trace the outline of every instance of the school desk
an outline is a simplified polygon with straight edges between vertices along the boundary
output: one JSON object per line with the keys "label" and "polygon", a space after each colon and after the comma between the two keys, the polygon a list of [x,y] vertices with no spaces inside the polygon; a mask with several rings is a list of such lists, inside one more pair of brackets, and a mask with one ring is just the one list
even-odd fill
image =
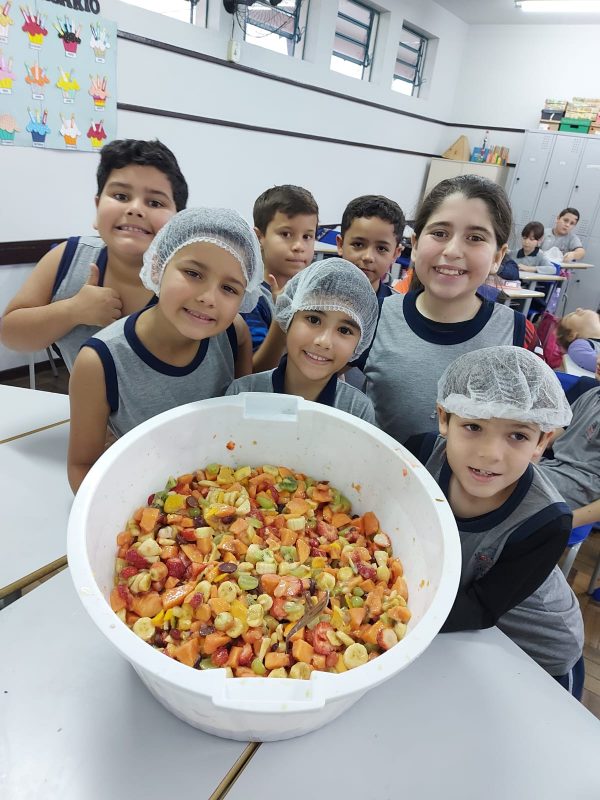
{"label": "school desk", "polygon": [[336,245],[325,242],[319,242],[315,242],[314,250],[315,256],[319,255],[321,259],[325,255],[338,255],[338,251]]}
{"label": "school desk", "polygon": [[345,798],[349,800],[400,800],[406,798],[457,800],[567,800],[590,800],[599,796],[600,722],[496,628],[483,631],[438,635],[423,655],[392,679],[367,693],[356,705],[326,727],[300,738],[260,745],[227,795],[227,800],[281,800],[305,800],[309,798]]}
{"label": "school desk", "polygon": [[[560,308],[556,312],[559,317],[562,317],[565,313],[569,297],[569,292],[574,275],[574,270],[585,270],[595,267],[592,264],[583,262],[567,262],[562,265],[562,269],[569,271],[569,274],[565,285],[560,304]],[[579,278],[575,280],[578,282]]]}
{"label": "school desk", "polygon": [[16,436],[21,436],[48,426],[67,423],[69,416],[69,400],[67,395],[15,387],[0,384],[0,444]]}
{"label": "school desk", "polygon": [[110,800],[165,800],[169,798],[217,799],[223,792],[213,793],[247,747],[245,743],[210,736],[182,722],[155,701],[127,661],[120,656],[91,621],[77,597],[70,575],[66,569],[0,612],[0,638],[2,642],[0,668],[0,796],[6,800]]}
{"label": "school desk", "polygon": [[512,300],[523,300],[524,302],[522,311],[526,316],[531,304],[531,300],[536,297],[541,297],[545,296],[543,292],[526,289],[518,288],[502,287],[500,294],[503,303],[508,306]]}
{"label": "school desk", "polygon": [[67,480],[66,463],[69,427],[67,423],[0,444],[0,474],[3,479],[3,497],[0,528],[0,600],[52,571],[66,562],[66,541],[67,523],[73,496]]}

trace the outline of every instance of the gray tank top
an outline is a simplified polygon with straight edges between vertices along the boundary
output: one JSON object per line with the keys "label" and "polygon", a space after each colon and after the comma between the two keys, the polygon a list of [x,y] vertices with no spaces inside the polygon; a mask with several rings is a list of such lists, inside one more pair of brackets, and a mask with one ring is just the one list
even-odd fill
{"label": "gray tank top", "polygon": [[[520,604],[502,616],[496,625],[551,675],[567,674],[581,656],[583,645],[583,623],[579,603],[559,568],[555,567],[540,587]],[[496,562],[509,538],[532,533],[536,529],[568,511],[561,496],[534,464],[520,480],[513,494],[500,509],[486,516],[490,520],[485,530],[468,530],[474,521],[457,519],[462,553],[461,588],[473,583],[487,573]],[[430,473],[443,489],[448,485],[450,470],[446,460],[446,441],[439,436],[425,465]]]}
{"label": "gray tank top", "polygon": [[448,365],[463,353],[495,345],[523,345],[525,336],[525,317],[506,306],[485,301],[474,318],[466,322],[447,324],[435,323],[422,316],[416,308],[416,293],[410,292],[405,295],[391,295],[382,302],[379,322],[375,336],[364,365],[358,362],[366,377],[366,392],[373,402],[379,427],[402,444],[412,435],[437,430],[436,398],[438,380]]}
{"label": "gray tank top", "polygon": [[[103,285],[107,260],[107,251],[103,241],[98,237],[71,237],[68,241],[58,268],[52,292],[51,302],[67,299],[76,295],[89,279],[90,265],[96,263],[99,269],[99,285]],[[78,325],[55,342],[59,348],[65,364],[70,372],[79,350],[83,343],[101,329],[99,326]]]}
{"label": "gray tank top", "polygon": [[225,332],[201,341],[196,355],[190,363],[183,367],[177,367],[161,361],[145,348],[135,332],[135,323],[144,309],[107,326],[84,344],[96,350],[102,362],[105,376],[107,400],[110,408],[109,425],[116,436],[120,436],[146,420],[162,412],[187,403],[223,395],[234,377],[234,364],[237,353],[237,339],[233,323]]}

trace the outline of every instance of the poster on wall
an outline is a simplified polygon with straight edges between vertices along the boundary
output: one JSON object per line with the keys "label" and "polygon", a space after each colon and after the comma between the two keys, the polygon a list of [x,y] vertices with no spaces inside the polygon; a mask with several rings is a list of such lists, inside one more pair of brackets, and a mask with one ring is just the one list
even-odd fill
{"label": "poster on wall", "polygon": [[116,136],[117,104],[116,70],[117,24],[100,17],[100,0],[40,0],[19,4],[13,0],[0,0],[0,146],[23,146],[78,151],[96,151]]}

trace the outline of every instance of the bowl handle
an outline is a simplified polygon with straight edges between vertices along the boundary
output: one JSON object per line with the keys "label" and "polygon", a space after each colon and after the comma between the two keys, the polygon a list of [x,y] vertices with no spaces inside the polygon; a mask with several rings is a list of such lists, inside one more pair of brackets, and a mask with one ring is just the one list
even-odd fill
{"label": "bowl handle", "polygon": [[251,393],[241,393],[239,398],[243,399],[243,415],[244,419],[267,419],[272,421],[293,422],[297,422],[298,416],[298,396],[289,395],[253,392]]}
{"label": "bowl handle", "polygon": [[[251,679],[238,678],[225,680],[222,693],[213,695],[213,702],[216,707],[236,710],[272,712],[297,712],[314,710],[323,708],[325,704],[325,697],[321,691],[315,691],[315,687],[312,681],[307,681],[283,679]],[[249,698],[249,687],[251,687],[251,698]]]}

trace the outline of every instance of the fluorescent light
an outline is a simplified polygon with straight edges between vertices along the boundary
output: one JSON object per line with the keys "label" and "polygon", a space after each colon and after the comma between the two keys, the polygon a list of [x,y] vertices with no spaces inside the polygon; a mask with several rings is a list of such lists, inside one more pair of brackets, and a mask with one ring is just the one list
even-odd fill
{"label": "fluorescent light", "polygon": [[525,12],[533,12],[546,13],[550,12],[563,13],[600,13],[600,0],[517,0],[515,6]]}

